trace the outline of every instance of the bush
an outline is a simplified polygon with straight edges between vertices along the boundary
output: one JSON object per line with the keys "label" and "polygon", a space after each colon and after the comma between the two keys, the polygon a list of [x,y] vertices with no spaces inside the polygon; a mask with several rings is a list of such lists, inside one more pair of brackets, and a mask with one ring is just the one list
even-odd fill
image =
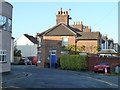
{"label": "bush", "polygon": [[63,54],[65,55],[61,55],[60,60],[60,65],[62,69],[73,70],[85,70],[86,68],[86,56],[74,55],[69,55]]}

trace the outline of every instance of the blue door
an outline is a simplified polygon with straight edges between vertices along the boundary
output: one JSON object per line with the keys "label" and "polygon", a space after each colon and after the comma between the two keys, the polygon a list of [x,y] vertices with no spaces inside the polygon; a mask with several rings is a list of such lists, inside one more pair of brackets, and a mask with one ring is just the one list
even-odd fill
{"label": "blue door", "polygon": [[51,55],[51,68],[55,68],[55,55]]}

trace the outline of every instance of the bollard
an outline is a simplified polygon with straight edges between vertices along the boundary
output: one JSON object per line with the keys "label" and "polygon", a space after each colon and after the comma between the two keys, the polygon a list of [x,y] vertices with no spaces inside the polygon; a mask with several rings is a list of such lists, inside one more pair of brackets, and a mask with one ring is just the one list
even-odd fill
{"label": "bollard", "polygon": [[105,67],[105,75],[109,74],[107,72],[107,67]]}

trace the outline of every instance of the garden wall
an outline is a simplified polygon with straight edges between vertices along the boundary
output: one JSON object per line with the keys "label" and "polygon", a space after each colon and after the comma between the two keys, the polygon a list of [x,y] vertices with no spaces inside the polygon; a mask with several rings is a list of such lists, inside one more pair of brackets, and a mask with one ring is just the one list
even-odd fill
{"label": "garden wall", "polygon": [[120,65],[120,57],[87,57],[87,68],[88,70],[92,70],[93,72],[94,68],[94,65],[96,65],[100,63],[109,63],[110,65],[110,71],[114,71],[116,66],[119,65]]}

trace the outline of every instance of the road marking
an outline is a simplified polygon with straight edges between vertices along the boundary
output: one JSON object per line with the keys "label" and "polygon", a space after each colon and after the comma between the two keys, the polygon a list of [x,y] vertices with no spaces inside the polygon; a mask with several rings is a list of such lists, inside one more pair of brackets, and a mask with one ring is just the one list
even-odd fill
{"label": "road marking", "polygon": [[75,75],[79,75],[79,76],[92,79],[100,82],[105,83],[111,86],[113,86],[120,87],[116,84],[115,84],[102,80],[97,79],[92,77],[80,75],[79,74],[75,74]]}

